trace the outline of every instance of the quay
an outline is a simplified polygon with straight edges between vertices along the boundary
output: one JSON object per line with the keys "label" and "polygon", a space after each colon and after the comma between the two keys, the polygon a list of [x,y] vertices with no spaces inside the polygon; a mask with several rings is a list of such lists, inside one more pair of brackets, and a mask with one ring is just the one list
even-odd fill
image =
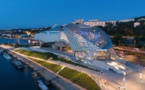
{"label": "quay", "polygon": [[[59,75],[55,73],[41,65],[29,59],[28,58],[18,54],[15,52],[11,50],[7,49],[7,53],[13,56],[13,57],[17,57],[17,59],[22,60],[20,61],[24,63],[31,68],[44,78],[48,83],[50,83],[56,87],[60,90],[85,90],[85,89],[76,84],[75,84]],[[7,48],[1,47],[1,49],[5,50]]]}

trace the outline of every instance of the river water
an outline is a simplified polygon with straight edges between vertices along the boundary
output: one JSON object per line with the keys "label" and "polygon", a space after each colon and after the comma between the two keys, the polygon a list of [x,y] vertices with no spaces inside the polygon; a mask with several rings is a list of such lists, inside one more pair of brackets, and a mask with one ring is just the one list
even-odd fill
{"label": "river water", "polygon": [[30,69],[28,68],[23,69],[25,70],[19,70],[12,64],[10,60],[5,59],[1,54],[0,57],[0,90],[40,90],[38,86],[37,85],[36,81],[32,78],[32,74]]}
{"label": "river water", "polygon": [[[41,90],[38,86],[36,80],[34,80],[34,78],[32,76],[32,71],[31,69],[27,67],[23,70],[19,70],[10,62],[12,61],[5,59],[0,53],[0,90]],[[5,43],[15,43],[16,41],[16,39],[6,39],[0,38],[0,44]],[[28,40],[20,40],[20,43],[27,44],[28,42]],[[51,86],[50,85],[49,90],[58,90],[55,87]]]}
{"label": "river water", "polygon": [[9,44],[14,44],[19,41],[19,43],[24,44],[28,44],[28,40],[20,39],[14,39],[4,38],[0,38],[0,44],[6,43]]}

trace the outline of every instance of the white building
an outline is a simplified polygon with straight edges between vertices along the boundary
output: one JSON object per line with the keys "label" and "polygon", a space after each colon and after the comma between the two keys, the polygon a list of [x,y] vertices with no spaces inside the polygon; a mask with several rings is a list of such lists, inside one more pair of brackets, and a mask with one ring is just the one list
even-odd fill
{"label": "white building", "polygon": [[96,26],[100,26],[105,27],[106,24],[105,21],[92,20],[91,20],[87,22],[84,22],[85,25],[88,25],[92,27]]}
{"label": "white building", "polygon": [[51,48],[59,50],[62,52],[67,52],[72,53],[72,54],[76,61],[85,63],[87,65],[92,65],[93,67],[97,67],[102,68],[108,70],[112,70],[116,72],[122,74],[124,71],[129,72],[126,70],[128,70],[127,66],[120,64],[117,58],[118,58],[113,48],[112,47],[112,43],[110,37],[102,30],[97,27],[91,27],[87,25],[81,24],[68,24],[62,28],[58,26],[55,27],[50,30],[41,32],[35,35],[34,34],[35,39],[43,41],[44,44],[49,44],[49,49],[51,45]]}
{"label": "white building", "polygon": [[116,26],[116,22],[118,21],[112,20],[110,21],[106,21],[106,23],[109,23],[113,25],[114,26]]}
{"label": "white building", "polygon": [[140,22],[135,22],[134,25],[134,27],[140,26]]}
{"label": "white building", "polygon": [[140,18],[142,19],[138,19],[138,21],[145,21],[145,18]]}
{"label": "white building", "polygon": [[135,20],[133,19],[127,19],[123,20],[119,20],[119,22],[130,22]]}
{"label": "white building", "polygon": [[84,19],[80,19],[76,20],[73,22],[71,23],[78,24],[83,24],[84,23]]}

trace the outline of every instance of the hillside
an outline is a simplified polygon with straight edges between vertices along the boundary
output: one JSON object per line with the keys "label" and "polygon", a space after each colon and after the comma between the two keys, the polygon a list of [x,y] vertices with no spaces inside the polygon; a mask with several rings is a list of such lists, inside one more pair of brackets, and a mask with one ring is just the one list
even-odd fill
{"label": "hillside", "polygon": [[[134,21],[125,22],[121,22],[117,21],[116,26],[114,26],[110,24],[109,24],[104,27],[99,27],[102,29],[109,35],[111,36],[115,36],[114,37],[112,40],[114,44],[119,45],[129,45],[139,47],[145,47],[145,43],[144,45],[145,41],[145,16],[140,16],[142,17],[138,17],[134,18]],[[133,37],[135,38],[131,41],[130,39],[130,41],[127,39],[122,38],[122,36]],[[134,25],[136,22],[140,24],[141,25],[139,25],[135,27]],[[135,41],[135,46],[134,44]]]}

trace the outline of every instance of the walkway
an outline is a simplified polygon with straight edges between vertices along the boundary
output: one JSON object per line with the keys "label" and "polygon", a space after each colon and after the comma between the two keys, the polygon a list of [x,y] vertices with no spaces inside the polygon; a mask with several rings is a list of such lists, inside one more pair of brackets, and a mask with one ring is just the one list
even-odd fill
{"label": "walkway", "polygon": [[22,56],[27,58],[31,58],[43,61],[50,63],[57,64],[55,65],[60,65],[64,67],[68,67],[75,70],[82,72],[87,74],[93,79],[101,86],[103,90],[117,90],[113,87],[108,83],[107,82],[105,79],[101,78],[100,77],[101,73],[99,72],[88,69],[78,66],[77,66],[70,64],[59,61],[53,60],[46,60],[34,57],[30,56],[28,56],[15,52],[16,53]]}
{"label": "walkway", "polygon": [[44,77],[46,77],[44,78],[48,81],[50,81],[56,85],[62,90],[69,90],[67,89],[72,90],[85,90],[85,89],[78,85],[74,83],[73,83],[70,81],[61,76],[56,73],[55,73],[43,66],[37,63],[32,60],[31,61],[28,57],[30,56],[26,56],[18,53],[11,50],[10,52],[13,54],[16,54],[13,56],[15,56],[19,59],[23,61],[28,65],[30,65],[31,68],[35,68],[33,69],[40,74]]}
{"label": "walkway", "polygon": [[[98,72],[84,68],[77,66],[71,65],[63,62],[55,61],[51,61],[53,60],[49,61],[47,59],[47,63],[48,62],[60,65],[71,68],[77,70],[78,70],[91,76],[96,82],[100,84],[100,85],[103,89],[104,90],[124,90],[124,88],[122,88],[123,82],[123,75],[122,75],[109,71],[101,69],[103,70],[103,73]],[[139,74],[141,73],[137,72],[139,73],[135,72],[132,72],[134,73],[127,74],[126,78],[125,85],[126,90],[144,90],[145,86],[145,78],[142,78],[142,80],[140,83],[139,78]],[[130,64],[127,65],[132,68],[137,71],[137,70],[140,71],[141,69],[141,68],[136,67],[136,65]],[[144,77],[145,73],[145,68],[142,69],[142,72],[143,75],[141,76]]]}
{"label": "walkway", "polygon": [[[98,72],[88,69],[77,66],[71,65],[63,62],[48,60],[44,60],[50,63],[52,63],[60,65],[74,69],[88,74],[89,75],[93,78],[102,86],[103,90],[124,90],[124,88],[122,88],[123,83],[122,78],[123,80],[123,75],[118,74],[110,71],[104,70],[103,73]],[[136,71],[129,74],[126,74],[128,75],[124,77],[126,78],[125,85],[125,89],[128,90],[144,90],[145,86],[145,69],[144,67],[140,68],[137,68],[142,66],[131,65],[133,64],[129,64],[127,65],[135,70]],[[142,76],[140,79],[140,72],[142,72]],[[37,59],[39,58],[34,58],[36,59]],[[33,58],[35,57],[31,57]],[[41,60],[40,58],[39,60]]]}

